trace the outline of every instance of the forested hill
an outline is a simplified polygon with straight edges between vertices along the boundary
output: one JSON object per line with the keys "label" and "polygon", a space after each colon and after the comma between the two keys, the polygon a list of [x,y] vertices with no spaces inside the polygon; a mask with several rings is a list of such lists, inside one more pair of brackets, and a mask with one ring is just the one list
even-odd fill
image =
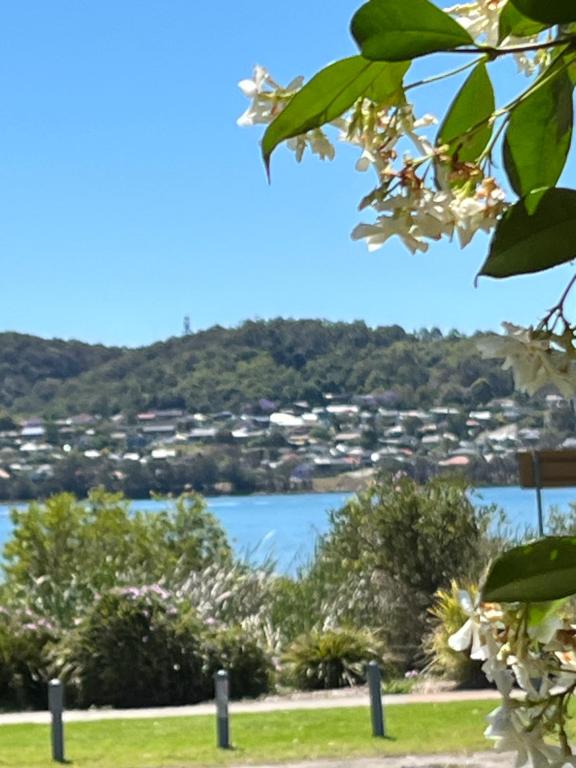
{"label": "forested hill", "polygon": [[193,412],[239,411],[264,399],[283,405],[304,399],[312,405],[322,404],[327,393],[338,395],[379,394],[381,402],[392,407],[411,408],[435,404],[479,406],[493,398],[509,396],[513,391],[512,378],[497,362],[480,359],[472,339],[453,333],[445,337],[437,330],[408,334],[399,326],[368,328],[363,322],[335,323],[317,320],[279,320],[249,321],[234,329],[218,327],[137,349],[109,348],[72,341],[49,340],[12,333],[0,334],[0,407],[12,414],[59,417],[84,412],[106,415],[150,409],[183,408]]}

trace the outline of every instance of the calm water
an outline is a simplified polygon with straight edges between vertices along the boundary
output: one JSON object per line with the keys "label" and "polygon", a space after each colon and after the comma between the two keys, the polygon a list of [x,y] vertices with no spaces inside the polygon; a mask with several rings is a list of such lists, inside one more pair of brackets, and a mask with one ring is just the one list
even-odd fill
{"label": "calm water", "polygon": [[[317,536],[328,529],[328,514],[331,509],[338,508],[349,498],[349,494],[303,494],[299,495],[277,495],[220,497],[207,499],[209,508],[219,519],[239,554],[249,554],[256,562],[269,555],[275,558],[281,571],[293,572],[311,556]],[[511,487],[495,487],[480,490],[475,497],[478,503],[486,504],[495,503],[502,507],[507,514],[513,528],[536,527],[536,501],[534,491]],[[545,509],[555,506],[566,512],[571,501],[576,502],[576,489],[552,489],[542,492]],[[0,548],[10,534],[9,506],[0,505]],[[135,509],[153,509],[158,506],[158,502],[145,500],[132,502]]]}

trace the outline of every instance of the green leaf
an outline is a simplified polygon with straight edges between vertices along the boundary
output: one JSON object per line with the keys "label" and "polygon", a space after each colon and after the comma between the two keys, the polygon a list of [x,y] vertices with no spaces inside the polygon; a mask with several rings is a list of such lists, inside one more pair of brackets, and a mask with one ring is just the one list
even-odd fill
{"label": "green leaf", "polygon": [[562,69],[552,76],[543,75],[542,85],[535,88],[532,93],[517,105],[511,113],[503,147],[504,166],[512,187],[521,198],[533,190],[544,187],[553,187],[559,179],[566,162],[572,139],[573,121],[573,95],[574,85],[566,70]]}
{"label": "green leaf", "polygon": [[545,270],[569,261],[576,257],[576,191],[562,188],[549,188],[532,192],[512,206],[504,215],[498,225],[492,241],[488,257],[479,274],[497,278],[501,278]]}
{"label": "green leaf", "polygon": [[531,19],[551,25],[564,24],[576,21],[576,3],[572,0],[511,0],[514,7],[525,16]]}
{"label": "green leaf", "polygon": [[553,616],[557,615],[562,608],[567,603],[567,598],[560,599],[551,601],[531,603],[529,608],[528,617],[528,623],[530,627],[535,628],[541,625]]}
{"label": "green leaf", "polygon": [[403,97],[402,84],[403,78],[409,67],[409,62],[387,63],[371,62],[359,55],[338,61],[317,73],[301,90],[296,93],[285,108],[269,125],[264,135],[262,145],[263,156],[267,167],[272,153],[279,143],[312,129],[317,128],[337,118],[353,105],[356,100],[364,96],[381,103],[395,103]]}
{"label": "green leaf", "polygon": [[491,567],[481,593],[481,599],[485,602],[524,602],[529,603],[556,600],[576,593],[576,537],[548,537],[510,550],[499,557]]}
{"label": "green leaf", "polygon": [[449,51],[464,45],[474,45],[474,41],[466,30],[447,14],[427,0],[370,0],[357,11],[352,20],[351,27],[352,34],[362,53],[368,59],[383,61],[401,61],[439,51]]}
{"label": "green leaf", "polygon": [[491,137],[493,128],[488,122],[495,109],[495,99],[492,84],[484,64],[480,63],[473,70],[459,91],[449,109],[439,130],[436,142],[436,146],[449,145],[449,154],[464,162],[473,162],[477,160],[487,145]]}
{"label": "green leaf", "polygon": [[547,28],[547,24],[535,21],[523,15],[513,4],[511,0],[509,0],[500,13],[499,22],[499,43],[502,43],[509,36],[520,37],[529,37],[537,34]]}

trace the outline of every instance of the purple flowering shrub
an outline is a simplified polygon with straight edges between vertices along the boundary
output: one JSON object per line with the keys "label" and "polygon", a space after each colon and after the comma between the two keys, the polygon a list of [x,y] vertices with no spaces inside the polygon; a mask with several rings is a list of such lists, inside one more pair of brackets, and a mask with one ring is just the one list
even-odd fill
{"label": "purple flowering shrub", "polygon": [[216,629],[213,623],[202,623],[187,601],[157,584],[141,587],[128,587],[115,589],[102,595],[71,635],[62,657],[61,670],[65,673],[71,699],[78,706],[144,707],[188,704],[212,698],[214,694],[213,675],[218,669],[225,668],[230,673],[233,696],[239,697],[260,695],[270,689],[272,665],[267,655],[247,633],[240,629]]}

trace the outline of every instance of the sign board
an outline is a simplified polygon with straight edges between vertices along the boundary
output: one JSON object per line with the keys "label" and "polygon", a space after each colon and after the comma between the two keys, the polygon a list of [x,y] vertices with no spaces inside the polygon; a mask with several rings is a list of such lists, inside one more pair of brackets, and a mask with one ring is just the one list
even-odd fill
{"label": "sign board", "polygon": [[532,488],[576,487],[576,450],[543,450],[539,451],[517,453],[520,482],[521,487]]}

